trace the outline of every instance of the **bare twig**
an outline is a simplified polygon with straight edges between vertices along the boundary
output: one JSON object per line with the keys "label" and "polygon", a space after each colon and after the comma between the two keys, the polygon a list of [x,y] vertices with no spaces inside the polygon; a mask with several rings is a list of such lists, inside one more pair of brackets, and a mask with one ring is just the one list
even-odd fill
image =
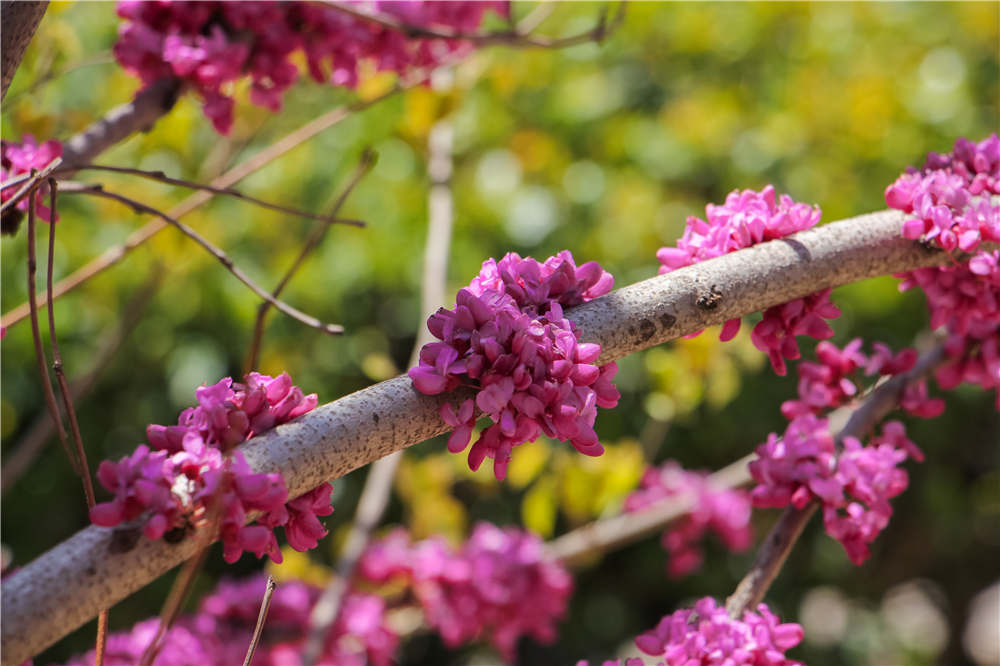
{"label": "bare twig", "polygon": [[[314,227],[298,255],[270,295],[276,300],[294,275],[304,263],[306,258],[321,244],[330,226],[327,222]],[[353,175],[337,198],[331,210],[330,219],[335,219],[347,198],[363,177],[374,164],[376,157],[374,151],[365,150]],[[254,370],[257,366],[262,341],[265,322],[271,303],[266,300],[258,307],[250,349],[247,362],[247,372]]]}
{"label": "bare twig", "polygon": [[100,186],[84,186],[84,187],[63,190],[68,193],[83,193],[110,199],[131,207],[134,211],[158,216],[190,238],[216,258],[225,268],[259,297],[269,302],[281,312],[305,325],[331,335],[343,334],[343,329],[340,325],[326,323],[306,314],[279,300],[275,299],[258,285],[221,250],[199,234],[193,229],[167,214],[148,205],[120,194],[107,191]]}
{"label": "bare twig", "polygon": [[[930,250],[901,236],[900,229],[906,215],[898,211],[881,211],[825,225],[781,240],[764,243],[618,289],[607,295],[566,311],[566,316],[578,326],[582,341],[601,344],[604,363],[749,313],[794,300],[823,289],[882,275],[953,262],[947,254]],[[96,615],[101,608],[113,604],[195,553],[190,538],[173,545],[142,538],[129,549],[112,546],[115,530],[89,526],[5,578],[0,593],[6,614],[0,646],[5,663],[18,664]],[[239,446],[254,472],[282,471],[291,498],[392,453],[448,430],[439,417],[444,403],[458,404],[473,394],[462,389],[444,397],[418,394],[409,378],[402,375],[333,401]],[[697,305],[706,293],[723,293],[714,310]]]}
{"label": "bare twig", "polygon": [[594,28],[578,34],[562,38],[548,38],[536,36],[516,29],[485,33],[469,33],[441,27],[435,28],[410,24],[390,14],[357,9],[354,5],[330,0],[323,4],[349,15],[402,33],[409,38],[421,38],[466,41],[480,46],[491,45],[502,45],[514,47],[527,47],[553,49],[558,49],[589,42],[600,42],[614,29],[619,25],[624,15],[624,3],[619,3],[615,16],[608,22],[606,9],[602,11]]}
{"label": "bare twig", "polygon": [[0,3],[0,16],[2,16],[3,29],[0,35],[0,70],[2,70],[2,90],[0,90],[0,101],[5,97],[9,86],[28,46],[48,6],[47,0],[41,2],[13,1],[6,0]]}
{"label": "bare twig", "polygon": [[[33,170],[28,174],[28,178],[24,180],[22,185],[12,197],[0,205],[0,214],[17,205],[29,192],[34,190],[36,184],[46,179],[62,162],[62,157],[56,157],[48,164],[40,170]],[[4,183],[4,190],[9,184]]]}
{"label": "bare twig", "polygon": [[[29,296],[30,317],[36,358],[43,393],[49,414],[56,427],[60,442],[64,449],[72,467],[76,473],[80,474],[80,464],[68,442],[65,429],[57,406],[49,375],[47,362],[42,342],[38,318],[38,308],[35,297],[36,291],[35,277],[37,266],[35,244],[35,205],[28,205],[27,226],[27,281]],[[34,188],[29,195],[34,197]]]}
{"label": "bare twig", "polygon": [[243,666],[250,666],[257,646],[260,640],[276,584],[272,576],[268,576],[264,595],[255,627],[244,662]]}
{"label": "bare twig", "polygon": [[[71,399],[77,402],[89,393],[128,335],[137,324],[145,307],[159,285],[163,271],[157,266],[150,278],[129,300],[123,309],[119,323],[110,334],[101,336],[101,345],[93,355],[93,360],[89,368],[82,376],[71,381],[69,385]],[[7,493],[16,483],[37,458],[47,440],[52,434],[54,426],[47,412],[39,415],[22,440],[16,445],[11,453],[4,456],[0,486],[0,492]]]}
{"label": "bare twig", "polygon": [[[818,508],[818,504],[814,501],[800,509],[790,506],[786,508],[761,545],[753,565],[726,602],[726,609],[730,616],[738,618],[748,609],[754,609],[764,598],[771,584],[779,572],[806,525]],[[912,369],[887,381],[871,392],[852,413],[846,424],[835,437],[838,446],[847,437],[861,437],[872,430],[899,402],[906,387],[931,373],[944,359],[944,349],[942,344],[938,344],[920,357]]]}
{"label": "bare twig", "polygon": [[[85,493],[88,509],[92,509],[96,502],[89,466],[69,388],[66,380],[56,334],[54,310],[50,297],[47,309],[48,313],[49,333],[53,356],[53,371],[56,377],[64,409],[69,422],[75,448],[76,458],[80,466],[79,472]],[[47,293],[51,294],[52,289],[56,223],[52,221],[49,225],[49,236],[47,264]],[[58,185],[51,176],[49,180],[50,194],[50,211],[55,217]]]}
{"label": "bare twig", "polygon": [[[233,188],[216,187],[167,176],[161,171],[150,171],[132,168],[91,164],[67,168],[63,169],[67,171],[97,170],[138,176],[171,185],[210,192],[217,195],[227,195],[267,209],[309,219],[320,220],[328,224],[341,224],[359,227],[365,226],[364,222],[357,220],[339,218],[334,215],[328,216],[321,215],[298,209],[268,202],[245,194]],[[59,169],[54,175],[59,176]]]}
{"label": "bare twig", "polygon": [[[211,182],[212,187],[223,188],[231,186],[270,163],[321,132],[337,124],[354,113],[365,109],[409,87],[416,85],[420,82],[415,81],[402,86],[397,86],[372,99],[336,108],[307,123],[260,152],[237,165]],[[130,235],[123,244],[110,248],[93,260],[56,284],[53,292],[55,299],[71,291],[119,262],[133,250],[143,244],[169,225],[158,216]],[[193,194],[168,212],[171,217],[180,218],[212,199],[212,193],[201,191]],[[28,304],[23,304],[0,317],[0,326],[9,327],[23,320],[28,314]]]}
{"label": "bare twig", "polygon": [[[387,507],[394,477],[404,452],[398,451],[374,462],[365,481],[354,519],[341,552],[334,575],[310,613],[308,638],[303,653],[303,663],[309,666],[319,660],[325,637],[337,620],[358,563]],[[428,228],[421,285],[421,318],[409,365],[418,364],[420,348],[432,338],[423,320],[444,302],[453,215],[451,188],[453,131],[451,122],[446,119],[437,123],[431,131],[428,142],[431,185],[428,202]]]}

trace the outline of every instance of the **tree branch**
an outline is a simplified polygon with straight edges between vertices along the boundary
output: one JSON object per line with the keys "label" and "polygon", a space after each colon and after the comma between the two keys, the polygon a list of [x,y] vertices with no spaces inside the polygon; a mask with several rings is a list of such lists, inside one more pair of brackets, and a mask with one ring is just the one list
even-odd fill
{"label": "tree branch", "polygon": [[2,82],[1,100],[5,97],[9,86],[23,57],[24,52],[31,41],[48,5],[48,0],[40,1],[17,1],[6,0],[0,3],[0,21],[4,25],[0,37],[0,66]]}
{"label": "tree branch", "polygon": [[[873,277],[953,261],[947,254],[922,247],[919,243],[903,238],[900,231],[905,215],[897,211],[882,211],[833,223],[780,240],[765,243],[627,286],[567,312],[567,316],[577,323],[583,340],[602,344],[601,364],[730,319],[832,287]],[[192,555],[197,545],[189,538],[175,545],[139,537],[123,544],[122,534],[139,534],[126,528],[111,529],[92,526],[81,531],[5,579],[1,597],[5,613],[2,634],[3,663],[18,664],[93,617],[100,609],[121,599]],[[241,447],[252,469],[262,472],[282,471],[291,498],[380,458],[446,431],[438,411],[447,400],[456,404],[472,395],[467,389],[447,396],[425,396],[415,391],[409,378],[403,375],[348,395],[247,442]],[[699,298],[713,290],[722,297],[712,310],[698,304]]]}

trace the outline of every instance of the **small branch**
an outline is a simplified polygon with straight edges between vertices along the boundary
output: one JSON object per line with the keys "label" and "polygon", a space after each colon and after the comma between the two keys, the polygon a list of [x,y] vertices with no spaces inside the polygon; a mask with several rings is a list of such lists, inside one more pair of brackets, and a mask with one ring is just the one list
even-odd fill
{"label": "small branch", "polygon": [[[211,186],[219,188],[227,188],[262,168],[321,132],[339,123],[352,114],[363,110],[401,91],[420,83],[415,81],[404,86],[398,86],[370,100],[336,108],[302,126],[260,152],[237,165],[212,181]],[[131,251],[140,246],[169,225],[157,217],[129,236],[123,244],[111,248],[55,285],[53,295],[57,298],[73,290],[124,259]],[[193,194],[168,212],[171,217],[180,218],[212,199],[213,195],[209,192],[201,191]],[[28,314],[28,304],[22,304],[0,317],[0,326],[7,328],[23,320]]]}
{"label": "small branch", "polygon": [[[818,508],[818,503],[813,501],[801,509],[788,506],[761,545],[752,567],[726,602],[726,609],[731,617],[740,618],[746,610],[755,609],[765,596],[771,584],[779,572],[806,525]],[[894,377],[872,391],[852,413],[846,424],[835,437],[838,449],[842,441],[848,437],[859,438],[869,432],[897,406],[906,387],[931,373],[944,359],[944,344],[938,344],[921,356],[910,371]]]}
{"label": "small branch", "polygon": [[480,46],[491,45],[503,45],[513,47],[525,47],[557,49],[588,42],[600,42],[622,22],[624,15],[624,2],[619,3],[615,17],[609,22],[604,8],[595,27],[585,32],[563,38],[547,38],[535,36],[517,29],[487,33],[469,33],[443,28],[434,28],[410,24],[390,14],[357,9],[353,5],[332,1],[323,4],[353,17],[376,24],[388,29],[400,32],[409,38],[421,38],[466,41]]}
{"label": "small branch", "polygon": [[181,84],[177,79],[164,78],[154,82],[138,92],[133,100],[111,110],[102,118],[83,131],[65,142],[63,148],[63,160],[68,170],[92,162],[99,154],[138,131],[149,131],[158,119],[171,110],[181,91]]}
{"label": "small branch", "polygon": [[[0,214],[15,206],[31,191],[35,189],[36,185],[47,178],[63,161],[61,157],[56,157],[48,164],[40,170],[32,170],[26,179],[22,181],[23,185],[18,190],[12,197],[0,205]],[[16,178],[3,185],[6,190],[9,182],[19,180]]]}
{"label": "small branch", "polygon": [[271,304],[281,312],[305,325],[331,335],[343,334],[343,329],[340,325],[326,323],[306,314],[279,300],[275,299],[258,285],[221,250],[208,241],[193,229],[167,214],[141,202],[122,195],[105,190],[100,186],[85,187],[63,190],[68,193],[80,193],[103,197],[116,201],[130,207],[136,212],[152,214],[158,216],[194,241],[212,255],[232,274],[258,296]]}
{"label": "small branch", "polygon": [[[49,303],[47,308],[50,340],[53,356],[53,371],[56,377],[64,409],[69,421],[75,447],[76,458],[80,467],[79,474],[81,478],[87,503],[88,509],[92,509],[96,502],[88,462],[70,392],[66,379],[56,334],[54,309],[52,305],[51,293],[53,282],[53,274],[56,222],[49,223],[49,236],[47,264],[47,292],[49,296]],[[49,177],[50,197],[50,209],[54,218],[56,212],[57,186],[55,179]]]}
{"label": "small branch", "polygon": [[[27,281],[29,297],[30,316],[34,346],[41,384],[46,405],[50,416],[56,427],[60,442],[75,473],[80,474],[80,465],[68,443],[65,429],[57,406],[48,371],[48,367],[42,341],[38,319],[38,308],[35,297],[36,289],[35,277],[37,265],[35,243],[35,206],[29,204],[27,218]],[[30,192],[30,196],[34,197],[35,193],[34,187]]]}
{"label": "small branch", "polygon": [[[570,566],[581,564],[596,554],[614,550],[643,539],[659,531],[668,523],[690,513],[697,498],[683,494],[662,501],[646,509],[633,513],[625,513],[596,521],[567,533],[547,543],[546,548],[548,556]],[[756,457],[751,454],[736,461],[709,476],[707,481],[717,489],[733,489],[747,484],[752,480],[747,465]]]}
{"label": "small branch", "polygon": [[[394,477],[403,454],[399,451],[373,462],[365,482],[354,519],[339,558],[334,576],[311,611],[309,635],[303,653],[303,664],[310,666],[320,659],[325,637],[336,622],[359,561],[370,541],[372,533],[380,522],[388,505]],[[444,302],[453,215],[451,188],[453,137],[452,123],[446,119],[438,122],[432,129],[428,141],[429,158],[428,168],[431,184],[428,200],[428,227],[421,284],[421,320],[409,363],[411,367],[418,363],[420,348],[432,339],[424,319]]]}
{"label": "small branch", "polygon": [[243,666],[250,666],[257,646],[260,640],[275,588],[276,584],[273,578],[269,575],[267,578],[265,592],[261,605],[257,621],[246,656],[244,660]]}
{"label": "small branch", "polygon": [[[321,244],[329,227],[329,222],[315,226],[299,254],[288,270],[271,293],[272,299],[277,299],[294,275],[304,263],[306,258]],[[337,198],[331,211],[330,219],[335,219],[350,194],[365,175],[375,163],[376,155],[373,151],[365,149],[353,175]],[[247,366],[247,373],[257,368],[266,316],[271,306],[270,302],[266,301],[258,307],[250,350],[248,355]]]}
{"label": "small branch", "polygon": [[2,70],[2,90],[0,90],[0,101],[4,98],[24,55],[25,50],[31,41],[48,5],[48,1],[35,2],[3,0],[0,4],[0,17],[2,17],[3,29],[0,33],[0,70]]}
{"label": "small branch", "polygon": [[[364,227],[365,223],[361,221],[321,215],[268,202],[245,194],[235,189],[207,185],[167,176],[161,171],[149,171],[125,167],[110,166],[90,164],[71,168],[63,167],[64,171],[72,171],[95,170],[133,175],[171,185],[209,192],[213,194],[230,196],[267,209],[309,219],[320,220],[328,224],[341,224],[358,227]],[[61,170],[57,170],[55,175],[59,176]]]}
{"label": "small branch", "polygon": [[[884,210],[825,225],[781,240],[764,243],[621,288],[565,313],[576,324],[583,341],[602,345],[601,364],[726,321],[832,287],[873,277],[953,262],[946,253],[929,250],[900,234],[904,213]],[[96,615],[98,611],[136,590],[195,553],[190,538],[174,545],[142,538],[129,549],[113,545],[115,530],[91,525],[5,578],[0,593],[6,613],[1,629],[4,663],[19,664]],[[408,377],[402,376],[369,387],[322,406],[239,446],[254,472],[282,471],[291,498],[329,480],[449,430],[439,417],[443,403],[458,404],[473,394],[464,389],[445,396],[419,395]],[[696,303],[714,288],[723,294],[716,308],[708,311]]]}
{"label": "small branch", "polygon": [[[70,383],[70,396],[73,401],[78,401],[88,394],[141,317],[142,312],[158,287],[162,276],[162,271],[158,266],[148,281],[136,292],[125,306],[119,323],[111,334],[100,336],[102,344],[93,355],[92,364],[84,374]],[[6,494],[20,479],[23,474],[35,461],[54,428],[52,420],[46,412],[38,416],[26,435],[14,448],[12,453],[4,456],[0,486],[0,492]]]}

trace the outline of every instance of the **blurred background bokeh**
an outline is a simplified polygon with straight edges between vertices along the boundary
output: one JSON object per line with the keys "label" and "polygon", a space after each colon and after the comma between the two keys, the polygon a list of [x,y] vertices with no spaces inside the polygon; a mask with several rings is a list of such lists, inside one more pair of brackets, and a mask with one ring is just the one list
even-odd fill
{"label": "blurred background bokeh", "polygon": [[[366,229],[336,227],[284,294],[288,302],[320,319],[345,325],[346,335],[334,339],[272,313],[259,369],[272,375],[287,370],[296,383],[325,402],[404,371],[418,327],[421,262],[427,224],[428,132],[441,121],[454,129],[455,226],[449,266],[449,294],[468,282],[484,259],[511,251],[543,258],[568,247],[579,261],[598,260],[623,285],[657,274],[656,249],[680,236],[685,218],[737,188],[775,188],[822,208],[824,222],[884,208],[883,190],[903,169],[964,136],[977,141],[1000,127],[1000,5],[992,3],[631,4],[623,25],[604,42],[559,50],[482,49],[458,66],[448,87],[422,87],[395,95],[331,128],[239,184],[249,195],[325,213],[367,146],[378,152],[378,164],[350,196],[342,215],[367,221]],[[932,421],[907,421],[911,436],[928,454],[924,465],[910,465],[911,487],[894,502],[895,516],[864,567],[855,567],[814,519],[768,597],[783,618],[803,622],[807,638],[791,655],[810,664],[995,664],[1000,548],[1000,423],[992,395],[963,386],[947,395],[947,413]],[[547,538],[618,509],[646,464],[674,457],[690,469],[719,469],[785,426],[778,406],[794,394],[796,378],[775,376],[744,330],[735,342],[721,345],[711,333],[631,356],[620,363],[621,406],[597,417],[606,456],[587,460],[560,443],[540,442],[517,451],[508,482],[497,484],[487,464],[476,474],[434,440],[409,449],[398,476],[387,524],[407,523],[418,537],[439,532],[459,540],[474,520],[524,524]],[[173,423],[201,383],[242,373],[258,303],[256,297],[191,242],[169,228],[108,271],[56,303],[61,350],[70,378],[83,374],[130,307],[141,318],[77,408],[90,461],[121,457],[143,440],[146,423]],[[523,664],[567,664],[616,656],[664,614],[702,595],[727,596],[749,564],[753,554],[733,555],[711,541],[703,570],[678,582],[665,578],[665,555],[654,538],[595,560],[579,571],[571,608],[555,646],[521,642]],[[113,3],[51,4],[3,105],[3,137],[67,138],[134,94],[139,82],[116,65],[110,54],[118,24]],[[117,145],[98,162],[154,170],[203,182],[334,106],[386,91],[393,78],[372,73],[355,92],[304,81],[288,93],[280,115],[252,106],[242,90],[231,136],[218,136],[189,95],[150,131]],[[54,439],[22,476],[3,486],[2,541],[18,566],[88,523],[80,486]],[[274,285],[299,251],[313,223],[218,197],[185,218],[263,285]],[[857,336],[907,346],[928,326],[921,293],[898,293],[893,277],[835,290],[844,315],[833,323],[840,345]],[[54,265],[58,279],[122,240],[147,220],[112,202],[64,196]],[[7,462],[44,409],[26,321],[11,328],[2,342],[2,452]],[[306,558],[290,552],[278,575],[321,576],[334,560],[366,475],[360,470],[335,483],[331,536]],[[498,658],[486,647],[447,652],[437,637],[422,634],[404,643],[400,664],[488,664]],[[6,311],[26,301],[24,232],[2,241],[2,309]],[[113,630],[157,613],[173,577],[167,575],[112,610]],[[128,176],[84,175],[164,209],[187,193]],[[554,35],[577,33],[594,23],[602,4],[559,4],[539,30]],[[249,555],[229,568],[213,553],[191,605],[224,573],[245,574],[264,566]],[[43,654],[36,664],[62,661],[92,643],[92,623]],[[164,275],[153,296],[127,306],[157,270]],[[758,539],[777,516],[772,510],[754,515]],[[534,5],[514,3],[520,17]]]}

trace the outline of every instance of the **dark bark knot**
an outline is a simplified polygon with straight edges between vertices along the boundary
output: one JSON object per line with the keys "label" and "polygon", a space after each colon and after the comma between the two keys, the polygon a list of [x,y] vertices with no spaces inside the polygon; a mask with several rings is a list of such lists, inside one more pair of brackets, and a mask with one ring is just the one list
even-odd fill
{"label": "dark bark knot", "polygon": [[716,285],[713,285],[708,292],[703,294],[697,298],[696,303],[700,308],[707,310],[712,310],[716,308],[721,300],[723,295]]}

